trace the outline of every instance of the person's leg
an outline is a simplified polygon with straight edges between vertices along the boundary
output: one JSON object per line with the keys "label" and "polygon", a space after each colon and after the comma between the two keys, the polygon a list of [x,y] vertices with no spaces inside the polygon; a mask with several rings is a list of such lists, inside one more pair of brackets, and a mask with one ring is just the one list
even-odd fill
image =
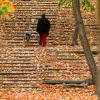
{"label": "person's leg", "polygon": [[39,44],[42,45],[42,35],[40,33],[39,37],[40,35]]}
{"label": "person's leg", "polygon": [[42,38],[42,46],[46,46],[46,41],[47,33],[43,33]]}

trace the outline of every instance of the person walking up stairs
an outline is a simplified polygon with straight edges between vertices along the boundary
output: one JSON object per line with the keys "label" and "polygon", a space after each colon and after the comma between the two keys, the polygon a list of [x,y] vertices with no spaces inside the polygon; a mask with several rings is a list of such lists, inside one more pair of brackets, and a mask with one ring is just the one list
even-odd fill
{"label": "person walking up stairs", "polygon": [[38,20],[37,27],[37,31],[40,37],[39,43],[41,44],[39,45],[46,46],[46,39],[49,34],[50,24],[49,20],[45,17],[45,14],[42,14],[41,18]]}

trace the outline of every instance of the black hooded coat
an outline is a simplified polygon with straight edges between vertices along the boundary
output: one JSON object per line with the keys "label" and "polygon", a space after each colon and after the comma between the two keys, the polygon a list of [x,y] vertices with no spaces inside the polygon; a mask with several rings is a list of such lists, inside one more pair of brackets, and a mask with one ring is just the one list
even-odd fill
{"label": "black hooded coat", "polygon": [[37,27],[37,31],[41,36],[43,33],[47,33],[47,35],[49,35],[50,23],[48,19],[46,18],[41,18],[38,20]]}

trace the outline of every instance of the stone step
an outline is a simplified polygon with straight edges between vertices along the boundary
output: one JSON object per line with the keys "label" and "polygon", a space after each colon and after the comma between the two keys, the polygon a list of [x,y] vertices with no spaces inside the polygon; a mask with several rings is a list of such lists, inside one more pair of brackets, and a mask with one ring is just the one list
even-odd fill
{"label": "stone step", "polygon": [[1,69],[2,67],[6,67],[10,68],[11,66],[14,67],[23,67],[24,69],[25,66],[32,67],[32,62],[31,64],[29,63],[25,64],[27,63],[21,62],[13,62],[7,63],[9,62],[3,62],[5,63],[0,63]]}
{"label": "stone step", "polygon": [[[53,76],[51,77],[56,76],[63,75],[63,77],[65,73],[66,77],[68,75],[74,75],[72,74],[76,75],[80,75],[79,76],[84,74],[85,76],[86,72],[78,71],[73,71],[75,72],[71,71],[61,72],[52,71],[54,72],[45,72],[46,76],[46,77]],[[90,71],[87,71],[87,73],[90,73]]]}
{"label": "stone step", "polygon": [[13,79],[17,78],[15,79],[20,78],[27,78],[25,79],[37,78],[39,74],[40,75],[44,73],[41,71],[23,71],[17,70],[19,71],[15,70],[17,71],[7,70],[2,70],[4,71],[0,72],[0,78],[1,80],[5,78],[15,78]]}
{"label": "stone step", "polygon": [[[71,61],[77,61],[78,59],[79,61],[81,60],[81,61],[85,61],[86,60],[86,57],[84,55],[83,56],[82,55],[79,55],[79,56],[78,55],[67,55],[67,56],[66,55],[63,55],[63,56],[60,55],[60,56],[57,56],[57,58],[58,60],[71,60]],[[97,60],[98,58],[97,56],[94,57],[95,60]],[[77,57],[76,57],[77,56]]]}
{"label": "stone step", "polygon": [[16,70],[12,68],[13,69],[9,68],[11,69],[0,69],[0,75],[7,75],[5,74],[10,75],[15,75],[28,74],[37,74],[35,73],[39,74],[42,73],[42,70],[38,69],[34,70],[30,70],[26,69],[25,71],[25,69],[21,70],[22,69],[16,69]]}
{"label": "stone step", "polygon": [[[16,42],[10,42],[9,44],[8,42],[8,47],[15,47],[15,46],[19,47],[23,46],[21,47],[36,47],[34,46],[42,47],[38,44],[40,43],[32,42],[27,43],[27,42],[24,43],[20,42],[22,43],[18,42],[20,43]],[[47,45],[48,47],[53,46],[58,46],[56,45],[61,46],[62,44],[62,46],[66,45],[67,46],[71,46],[71,43],[64,42],[60,42],[54,41],[56,42],[47,42]],[[97,46],[100,44],[96,43],[92,43],[89,45],[94,46],[98,45]],[[6,46],[6,44],[5,44],[1,46]],[[81,44],[77,45],[80,46],[81,46]]]}
{"label": "stone step", "polygon": [[23,85],[23,86],[27,85],[31,85],[35,86],[33,85],[37,86],[36,83],[38,84],[40,82],[41,84],[41,80],[30,80],[30,82],[28,81],[24,82],[26,81],[17,81],[19,82],[15,81],[5,81],[2,83],[0,83],[0,86],[4,85],[8,85],[6,84],[11,85]]}
{"label": "stone step", "polygon": [[[9,86],[5,85],[4,85],[0,86],[3,90],[4,89],[15,88],[17,87],[17,91],[19,88],[19,91],[29,91],[29,90],[34,91],[44,91],[40,88],[42,87],[38,87],[30,85],[23,85],[25,86],[21,85],[7,85]],[[22,89],[23,89],[24,90],[22,90]]]}
{"label": "stone step", "polygon": [[[21,43],[17,43],[13,42],[15,43],[8,43],[8,46],[11,47],[17,47],[15,46],[20,47],[25,47],[23,46],[30,47],[39,46],[38,42],[36,45],[36,43],[32,43],[28,44],[27,42],[27,44]],[[5,46],[4,44],[3,46]]]}
{"label": "stone step", "polygon": [[38,91],[43,91],[42,88],[42,86],[40,85],[38,85],[35,83],[28,84],[30,83],[26,84],[28,83],[18,83],[20,84],[16,83],[17,84],[13,83],[3,83],[5,84],[0,84],[0,88],[4,89],[8,89],[12,88],[16,89],[17,87],[17,91],[30,91],[28,90],[35,91],[33,90]]}
{"label": "stone step", "polygon": [[[61,23],[62,22],[57,23],[54,21],[57,21],[57,16],[51,16],[53,17],[49,16],[48,15],[48,19],[50,20],[51,24],[51,26],[55,26],[55,25],[59,24],[60,26],[56,27],[59,31],[60,29],[61,31],[62,27],[59,27],[62,26],[62,24],[65,28],[66,29],[62,32],[67,31],[65,32],[72,31],[70,32],[74,31],[74,27],[75,28],[73,25],[70,29],[70,25],[69,27],[66,22],[64,26],[63,22]],[[7,26],[7,30],[4,31],[6,31],[11,29],[12,27],[16,32],[16,30],[19,31],[18,28],[19,27],[17,27],[13,24],[15,23],[20,26],[21,26],[20,31],[21,33],[21,30],[26,31],[22,29],[25,28],[27,24],[27,22],[16,20],[18,21],[14,21],[14,23],[11,22],[8,22],[12,24],[8,24],[6,21],[5,24],[6,28]],[[90,28],[89,29],[89,32],[88,31],[86,30],[88,34],[90,34],[88,33],[92,31],[95,31],[95,34],[98,33],[99,30],[97,26],[93,27],[91,26],[93,25],[87,25],[89,26],[85,25],[86,28]],[[30,26],[31,28],[35,28],[36,30],[37,22],[38,18],[40,18],[40,16],[34,16],[34,18],[33,18],[35,22],[34,21],[34,25],[31,21],[32,20],[29,20]],[[19,18],[17,19],[24,20],[21,18],[24,18],[20,16],[16,18]],[[54,27],[50,27],[52,28],[49,30],[54,30]],[[24,16],[23,14],[22,16]],[[58,33],[58,35],[59,35],[59,34]]]}
{"label": "stone step", "polygon": [[61,73],[66,72],[70,73],[70,71],[74,72],[78,72],[81,71],[79,72],[84,71],[90,71],[88,66],[85,65],[78,68],[77,67],[79,66],[76,65],[75,69],[74,66],[69,66],[71,67],[67,66],[66,65],[66,69],[65,67],[63,68],[64,67],[58,68],[53,68],[49,69],[51,68],[45,69],[45,73],[49,73],[50,72],[51,73],[56,72],[60,73],[61,71]]}
{"label": "stone step", "polygon": [[[17,2],[19,1],[13,3],[17,6],[21,6],[20,7],[25,5],[26,6],[39,5],[45,5],[46,6],[52,4],[50,5],[55,5],[55,6],[59,4],[55,1],[49,2],[38,2],[40,1],[36,2],[29,2],[29,0],[27,4],[27,1],[21,1]],[[68,8],[70,8],[69,6]]]}
{"label": "stone step", "polygon": [[[55,38],[54,37],[55,40],[59,38],[60,39],[69,39],[67,40],[72,39],[72,36],[73,32],[71,33],[55,34],[52,33],[52,35],[50,31],[49,37],[48,35],[47,39],[53,39],[54,36]],[[19,39],[17,40],[23,39],[24,36],[25,38],[25,32],[24,30],[21,34],[21,32],[13,36],[13,34],[7,35],[8,36],[4,35],[2,37],[2,39],[6,40],[4,39],[6,39],[10,40],[11,38],[14,39]],[[96,38],[97,40],[98,36],[97,34],[87,34],[88,38],[88,39],[92,39],[97,41]],[[35,40],[36,38],[37,40],[38,34],[36,32],[30,31],[32,32],[31,37],[31,39]],[[17,30],[17,32],[18,32],[18,31]],[[78,38],[78,40],[79,40],[79,39]]]}
{"label": "stone step", "polygon": [[[79,55],[84,56],[84,51],[76,50],[70,51],[66,51],[62,50],[64,51],[57,51],[57,55],[60,56],[66,56],[71,54],[72,55],[78,54]],[[94,50],[92,50],[92,53],[95,55],[99,54],[98,53],[98,51]]]}
{"label": "stone step", "polygon": [[[4,71],[2,70],[7,71],[7,70],[10,71],[16,71],[14,72],[18,71],[22,71],[21,72],[25,71],[27,72],[30,71],[28,72],[34,71],[32,72],[36,71],[40,72],[44,70],[48,70],[47,71],[50,69],[51,70],[52,69],[53,71],[53,68],[46,67],[48,68],[46,69],[45,69],[41,66],[34,66],[20,65],[22,66],[18,65],[20,66],[16,65],[11,65],[13,64],[9,65],[7,67],[7,65],[0,68],[0,71]],[[76,69],[77,71],[78,67],[80,71],[85,65],[86,67],[87,63],[85,62],[79,62],[75,63],[77,62],[73,62],[71,63],[66,63],[66,67],[68,71],[74,69]],[[60,66],[62,67],[59,69],[59,67],[55,69],[54,67],[54,71],[55,70],[60,70],[60,69],[62,70],[65,70],[63,69],[61,69],[61,68],[64,68],[62,66]],[[53,67],[54,65],[53,64],[49,65]],[[75,68],[73,67],[76,66]],[[98,61],[98,63],[99,63],[99,62]],[[80,66],[81,66],[81,67],[80,68]],[[82,68],[82,66],[83,66],[83,67]],[[87,67],[88,67],[88,66],[87,65]]]}
{"label": "stone step", "polygon": [[[6,25],[7,28],[5,29],[7,29],[6,32],[6,33],[10,31],[8,30],[11,30],[13,28],[15,33],[19,33],[16,35],[19,35],[18,37],[20,38],[20,34],[23,34],[22,36],[22,37],[25,35],[23,33],[27,30],[24,30],[24,29],[27,25],[24,24],[26,23],[23,23],[24,25],[18,25],[21,27],[20,30],[20,32],[17,27],[9,26]],[[69,29],[67,26],[65,30],[63,30],[64,35],[65,34],[66,34],[70,32],[70,35],[66,37],[71,37],[72,35],[73,32],[74,34],[74,27],[73,29]],[[56,21],[57,20],[53,19],[52,20],[51,22],[53,27],[51,29],[50,28],[50,33],[54,32],[54,27],[55,29],[54,25],[55,27],[56,23],[54,24],[52,21]],[[33,24],[30,25],[31,29],[35,31],[37,27],[37,24],[36,26],[37,22],[36,24],[32,25]],[[99,31],[99,30],[92,28],[91,29],[89,32],[98,33]],[[58,37],[56,36],[61,37],[61,35],[59,34],[55,34],[57,35],[53,34],[54,37]],[[58,30],[62,30],[62,28],[57,28],[56,26],[57,31]],[[36,31],[35,33],[32,31],[33,36],[36,35]],[[95,37],[98,37],[96,36],[98,35],[94,34]],[[88,32],[87,34],[89,34]],[[61,25],[62,25],[62,24],[61,23]],[[89,35],[89,37],[90,37],[90,36]]]}
{"label": "stone step", "polygon": [[36,70],[39,69],[37,70],[42,69],[42,66],[39,66],[35,65],[37,66],[32,65],[28,66],[29,65],[24,65],[20,66],[16,65],[9,66],[5,65],[7,66],[1,66],[0,69],[1,70],[5,69],[3,70],[7,69],[18,70],[16,69],[21,70]]}
{"label": "stone step", "polygon": [[24,78],[21,77],[13,77],[9,78],[11,77],[6,77],[0,78],[0,82],[4,82],[2,83],[7,82],[17,82],[15,83],[19,82],[22,82],[23,84],[26,80],[27,83],[28,81],[32,82],[36,82],[37,80],[38,79],[34,76],[35,77],[30,77],[30,76],[27,78],[22,77]]}
{"label": "stone step", "polygon": [[[0,64],[6,63],[7,64],[11,64],[9,63],[13,64],[17,63],[22,64],[22,63],[27,64],[31,64],[31,62],[30,61],[34,59],[36,59],[36,57],[34,56],[23,56],[19,55],[21,56],[17,55],[15,58],[7,59],[3,60],[5,59],[0,59]],[[75,61],[77,62],[78,59],[79,63],[81,61],[82,62],[86,60],[85,56],[84,55],[82,56],[83,55],[80,56],[74,55],[76,54],[72,55],[68,54],[70,55],[65,56],[67,55],[60,55],[56,57],[58,61],[61,60],[68,60],[76,62]],[[28,57],[31,59],[19,59],[19,57]],[[99,59],[97,58],[99,57],[94,57],[95,60]],[[77,56],[77,58],[75,57]],[[38,55],[37,54],[37,56],[38,56]],[[55,55],[54,54],[54,56],[55,56]],[[33,59],[33,57],[34,57],[34,58]]]}
{"label": "stone step", "polygon": [[[68,56],[66,55],[71,56],[77,55],[84,56],[84,52],[82,48],[82,46],[74,46],[74,47],[66,45],[63,46],[57,45],[59,46],[48,47],[50,46],[43,48],[38,46],[36,47],[27,47],[29,48],[25,47],[19,48],[21,47],[15,48],[17,47],[11,48],[7,48],[7,50],[2,48],[0,51],[1,58],[0,59],[4,56],[7,57],[8,54],[11,54],[11,56],[13,59],[17,57],[19,58],[17,59],[25,59],[24,57],[25,56],[31,56],[29,57],[33,56],[32,57],[36,55],[39,55],[40,54],[42,49],[47,50],[47,52],[52,52],[50,54],[51,56],[54,51],[56,53],[53,53],[57,55],[55,56]],[[97,55],[98,53],[98,49],[95,47],[97,46],[93,46],[92,45],[91,50],[94,55]],[[6,60],[8,58],[3,58],[3,60]],[[29,58],[25,58],[27,59],[31,59]],[[62,47],[65,49],[60,48]],[[66,46],[66,49],[65,47]]]}
{"label": "stone step", "polygon": [[[6,72],[4,73],[9,72],[17,72],[15,73],[20,72],[24,72],[25,73],[26,72],[31,73],[35,74],[33,73],[38,73],[36,74],[41,73],[44,71],[47,73],[47,72],[52,71],[65,71],[63,70],[67,71],[71,71],[76,70],[74,71],[78,70],[82,71],[80,70],[84,70],[88,71],[89,70],[88,66],[85,66],[86,69],[83,68],[85,67],[80,68],[79,66],[79,68],[69,67],[66,66],[66,68],[55,68],[57,69],[53,68],[48,68],[46,69],[42,68],[44,69],[39,69],[25,68],[20,68],[20,69],[16,67],[16,69],[12,67],[13,68],[9,67],[11,68],[4,67],[6,68],[0,68],[1,73],[2,72]],[[77,65],[77,67],[78,67],[78,66]]]}
{"label": "stone step", "polygon": [[[19,69],[23,69],[27,70],[28,68],[30,70],[39,69],[37,68],[41,69],[42,67],[43,66],[37,67],[33,68],[35,67],[32,65],[25,65],[27,64],[23,65],[16,65],[18,64],[12,65],[12,63],[10,67],[10,65],[6,65],[5,63],[5,66],[1,66],[0,68],[1,70],[4,69],[17,69],[15,70]],[[78,68],[80,66],[87,65],[86,61],[85,63],[79,62],[77,63]],[[76,65],[76,63],[72,63],[74,62],[68,64],[67,62],[66,65],[67,66],[72,66]],[[52,64],[50,64],[50,66],[55,66]],[[50,67],[45,66],[48,68]]]}
{"label": "stone step", "polygon": [[[55,39],[51,37],[52,38],[47,38],[47,42],[51,43],[49,42],[53,43],[51,42],[61,42],[64,43],[62,42],[67,43],[71,43],[72,42],[72,38],[67,38],[69,37],[65,38],[55,38]],[[12,43],[10,42],[15,43],[25,43],[26,40],[24,39],[24,35],[23,37],[15,39],[4,39],[7,40],[8,43]],[[33,43],[38,43],[39,42],[39,38],[35,37],[37,38],[34,37],[31,37],[29,41],[30,44],[30,42]],[[89,38],[88,40],[90,44],[96,43],[94,44],[99,44],[99,41],[96,39]],[[78,38],[78,42],[80,45],[80,40]]]}
{"label": "stone step", "polygon": [[[23,91],[28,91],[30,90],[35,91],[33,90],[38,91],[42,91],[41,87],[37,86],[29,85],[24,84],[26,85],[19,84],[21,85],[12,84],[14,85],[11,84],[7,84],[9,85],[1,85],[0,88],[4,89],[15,88],[17,87],[17,90],[19,89],[18,88],[22,90],[19,90],[20,91],[22,91],[23,88]],[[29,90],[27,90],[27,89],[28,89]]]}
{"label": "stone step", "polygon": [[50,76],[46,76],[45,79],[46,80],[73,80],[74,82],[75,78],[77,80],[82,80],[83,78],[83,80],[87,79],[92,78],[91,75],[87,74],[88,75],[84,74],[83,74],[79,73],[81,74],[68,75],[64,74],[66,75],[60,75],[56,74],[54,77],[54,75]]}
{"label": "stone step", "polygon": [[16,74],[14,73],[19,74],[23,73],[24,75],[24,73],[27,74],[32,73],[33,74],[38,73],[42,73],[43,69],[41,67],[41,69],[37,67],[37,68],[32,69],[31,67],[31,69],[25,68],[26,69],[22,68],[16,68],[16,69],[12,67],[6,68],[8,67],[2,67],[4,68],[0,68],[0,75],[3,75],[1,74],[5,75],[5,73],[10,74]]}
{"label": "stone step", "polygon": [[[34,46],[38,46],[39,44],[37,40],[35,41],[31,41],[30,39],[30,42],[25,42],[24,40],[18,41],[20,40],[16,41],[8,41],[8,45],[12,45],[10,46],[16,45],[20,46],[20,45],[24,46],[22,45]],[[73,41],[70,40],[66,42],[65,40],[63,41],[62,41],[58,39],[57,41],[55,40],[47,40],[47,43],[51,43],[53,45],[68,45],[66,44],[71,45],[71,42]],[[94,41],[90,41],[89,44],[92,45],[99,45],[99,43]],[[79,44],[80,46],[80,42],[78,42]],[[26,43],[26,44],[25,45],[25,43]]]}
{"label": "stone step", "polygon": [[[9,83],[7,84],[11,83],[9,84],[13,83],[11,84],[18,84],[16,83],[21,84],[30,84],[34,83],[32,84],[37,83],[37,81],[39,82],[39,80],[14,80],[10,79],[9,80],[5,80],[3,81],[2,79],[0,83],[2,84],[7,83],[5,84]],[[4,83],[1,83],[2,82]]]}
{"label": "stone step", "polygon": [[[2,66],[1,65],[0,70],[4,70],[2,69],[7,70],[11,70],[9,69],[14,70],[31,70],[29,71],[34,70],[41,70],[39,71],[43,70],[46,70],[46,69],[43,69],[43,66],[39,66],[29,65],[24,64],[26,65],[22,64],[23,65],[14,64],[16,65],[10,64],[9,65],[3,64],[6,66]],[[75,65],[76,67],[74,68],[79,68],[80,70],[80,67],[83,68],[82,66],[87,66],[87,62],[79,62],[75,63],[77,62],[71,62],[73,63],[68,63],[64,64],[66,65],[66,69],[67,67],[69,71],[70,68],[73,68],[73,70]],[[49,67],[46,67],[49,65],[45,65],[45,66],[47,69],[48,70],[50,68],[50,69],[54,68],[55,69],[56,68],[53,63],[50,63],[50,67]],[[99,62],[97,62],[95,63],[99,65]],[[58,61],[58,63],[59,63],[59,62]],[[62,62],[62,64],[63,64],[63,63]],[[51,68],[51,66],[52,66],[52,67]],[[62,69],[62,66],[61,67]],[[58,68],[59,70],[59,67]]]}
{"label": "stone step", "polygon": [[22,75],[27,74],[31,74],[31,72],[20,72],[14,71],[16,72],[0,72],[0,75]]}
{"label": "stone step", "polygon": [[[64,36],[64,33],[61,37],[61,35],[52,35],[50,34],[47,38],[47,40],[58,40],[58,39],[63,41],[67,40],[67,41],[71,40],[70,41],[72,40],[72,34],[65,34]],[[19,41],[24,40],[25,34],[26,33],[21,33],[23,34],[18,34],[15,36],[14,37],[10,36],[6,37],[8,36],[3,36],[3,38],[2,36],[3,40],[15,41]],[[30,36],[30,40],[35,41],[39,38],[39,35],[38,37],[36,33],[32,33],[31,38]],[[89,42],[92,38],[92,41],[97,42],[98,40],[97,41],[98,36],[95,34],[97,36],[91,37],[93,36],[88,36],[88,37]],[[78,41],[81,41],[79,39],[78,37]]]}

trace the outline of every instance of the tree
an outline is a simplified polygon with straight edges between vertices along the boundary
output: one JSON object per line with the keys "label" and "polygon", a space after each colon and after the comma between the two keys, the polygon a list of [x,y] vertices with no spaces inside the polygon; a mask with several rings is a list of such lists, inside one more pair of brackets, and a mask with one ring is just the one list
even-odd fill
{"label": "tree", "polygon": [[[87,0],[83,0],[82,3],[83,9],[88,11],[91,12],[95,10],[94,6],[90,4],[91,3]],[[78,31],[77,20],[76,23],[75,33],[73,34],[71,46],[79,45],[78,44],[78,40],[77,42],[78,37],[79,29]]]}
{"label": "tree", "polygon": [[[88,11],[89,12],[93,12],[95,9],[94,5],[93,5],[88,1],[90,0],[82,0],[82,5],[83,9]],[[72,41],[71,46],[79,45],[78,44],[78,36],[79,30],[78,29],[77,22],[76,20],[76,25],[74,34],[72,36]],[[59,0],[59,4],[60,6],[63,5],[71,6],[72,2],[72,0]]]}
{"label": "tree", "polygon": [[12,2],[8,0],[0,0],[0,17],[2,18],[6,18],[6,19],[10,17],[10,14],[14,12],[14,6]]}
{"label": "tree", "polygon": [[14,10],[14,6],[12,2],[8,0],[0,0],[0,17],[1,21],[0,19],[1,23],[0,21],[1,26],[0,26],[2,31],[0,33],[4,33],[3,32],[2,26],[3,28],[2,24],[4,23],[3,19],[9,19],[11,14],[13,13],[15,9]]}
{"label": "tree", "polygon": [[[97,75],[97,92],[99,96],[99,100],[100,98],[100,68],[98,68]],[[98,1],[98,17],[99,29],[99,33],[98,38],[99,36],[99,43],[100,41],[100,0],[96,0]],[[99,56],[98,54],[99,58],[99,62],[100,60],[100,43],[99,46]]]}
{"label": "tree", "polygon": [[[92,82],[95,83],[96,75],[97,68],[95,62],[91,51],[90,48],[86,34],[83,21],[81,14],[80,7],[80,1],[78,0],[60,0],[61,5],[62,4],[67,4],[65,3],[70,4],[72,1],[72,5],[75,18],[76,24],[75,33],[76,35],[78,31],[79,35],[79,36],[81,43],[82,44],[85,55],[87,62],[88,65],[90,69],[91,73],[93,79]],[[84,7],[87,11],[89,8],[90,11],[94,10],[94,7],[89,4],[91,3],[87,0],[84,0],[82,1],[85,7]],[[76,38],[77,40],[77,35]],[[87,5],[86,3],[87,1]],[[76,40],[75,42],[77,42]]]}

